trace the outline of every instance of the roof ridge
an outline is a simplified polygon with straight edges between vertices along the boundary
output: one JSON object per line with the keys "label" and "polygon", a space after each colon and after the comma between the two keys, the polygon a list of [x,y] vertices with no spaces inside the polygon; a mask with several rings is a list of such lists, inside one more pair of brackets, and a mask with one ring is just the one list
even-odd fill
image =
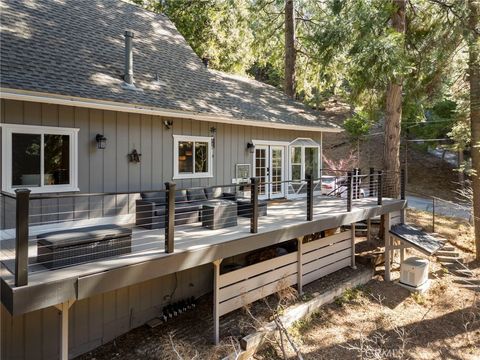
{"label": "roof ridge", "polygon": [[[141,5],[136,3],[133,3],[128,0],[112,0],[115,1],[121,2],[129,6],[131,6],[146,12],[151,14],[155,16],[160,16],[166,19],[172,23],[174,26],[174,23],[170,20],[168,16],[163,13],[159,13],[145,8]],[[102,0],[100,1],[104,1],[106,0]]]}

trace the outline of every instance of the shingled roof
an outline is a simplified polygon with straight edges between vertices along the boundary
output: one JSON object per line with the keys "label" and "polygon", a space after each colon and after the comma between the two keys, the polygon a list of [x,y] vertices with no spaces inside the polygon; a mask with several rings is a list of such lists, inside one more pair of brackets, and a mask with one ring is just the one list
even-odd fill
{"label": "shingled roof", "polygon": [[[208,69],[204,65],[167,17],[147,11],[137,6],[118,0],[31,0],[27,1],[3,0],[0,4],[1,20],[1,41],[0,80],[2,90],[13,89],[99,100],[191,113],[237,119],[240,125],[242,120],[255,121],[260,125],[285,124],[336,131],[339,127],[329,121],[335,119],[335,115],[313,110],[298,102],[292,101],[276,88],[251,79],[234,76]],[[124,30],[134,31],[133,49],[135,85],[143,91],[122,89],[124,62]]]}

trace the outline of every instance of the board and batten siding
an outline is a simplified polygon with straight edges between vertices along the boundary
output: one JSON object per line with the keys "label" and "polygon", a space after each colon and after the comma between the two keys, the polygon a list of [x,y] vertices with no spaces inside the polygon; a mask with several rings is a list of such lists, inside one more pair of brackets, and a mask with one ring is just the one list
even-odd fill
{"label": "board and batten siding", "polygon": [[[290,142],[299,137],[311,138],[321,145],[321,133],[286,130],[208,122],[185,119],[172,119],[156,116],[29,102],[1,99],[0,123],[53,126],[78,128],[78,182],[80,191],[85,193],[100,192],[132,192],[163,189],[165,182],[173,180],[173,135],[212,136],[211,128],[216,128],[215,147],[213,151],[213,178],[207,178],[176,180],[177,188],[220,185],[230,184],[235,176],[235,165],[246,163],[253,165],[253,156],[246,148],[247,143],[253,139]],[[32,204],[32,211],[47,207],[58,210],[59,214],[49,210],[47,215],[38,214],[37,222],[89,218],[119,215],[134,212],[138,194],[75,199],[55,200],[42,200],[41,204]],[[6,208],[11,209],[13,205],[11,199],[2,199],[2,210],[1,222],[2,228],[13,228],[13,218],[5,215]],[[96,148],[95,136],[99,132],[107,137],[106,149],[100,150]],[[134,149],[143,155],[139,164],[129,162],[128,154]],[[171,120],[173,124],[170,130],[163,125],[163,120]]]}
{"label": "board and batten siding", "polygon": [[[193,296],[198,297],[208,293],[212,290],[212,275],[211,264],[186,270],[181,272],[105,293],[75,302],[70,309],[69,316],[69,353],[71,358],[92,350],[135,328],[139,327],[149,320],[160,315],[163,306],[169,304],[171,295],[173,302]],[[47,360],[58,359],[60,351],[60,331],[61,314],[55,307],[51,307],[12,317],[4,307],[0,304],[1,344],[0,358],[11,360]]]}
{"label": "board and batten siding", "polygon": [[[246,148],[247,142],[253,140],[292,141],[299,137],[309,137],[321,144],[321,133],[316,133],[197,121],[186,119],[170,119],[156,116],[2,99],[0,103],[0,123],[69,127],[78,128],[78,183],[81,192],[136,192],[163,189],[165,182],[173,180],[173,135],[212,136],[211,128],[216,128],[212,178],[176,180],[177,188],[230,184],[235,175],[235,165],[241,163],[252,164],[253,156]],[[70,310],[70,351],[72,356],[78,355],[105,343],[156,316],[163,305],[169,302],[169,296],[175,287],[174,301],[190,296],[200,296],[212,291],[212,272],[209,264],[76,302]],[[53,307],[13,317],[0,304],[1,326],[1,359],[54,359],[58,357],[59,349],[60,313]],[[41,223],[60,220],[82,219],[135,213],[135,200],[140,196],[136,193],[132,195],[122,195],[55,200],[36,200],[31,202],[31,222]],[[0,207],[0,225],[2,229],[14,227],[15,202],[2,196]],[[96,149],[95,136],[99,132],[108,138],[106,150]],[[129,163],[127,155],[135,148],[141,155],[141,164]],[[163,120],[171,120],[173,124],[169,130],[163,124]]]}

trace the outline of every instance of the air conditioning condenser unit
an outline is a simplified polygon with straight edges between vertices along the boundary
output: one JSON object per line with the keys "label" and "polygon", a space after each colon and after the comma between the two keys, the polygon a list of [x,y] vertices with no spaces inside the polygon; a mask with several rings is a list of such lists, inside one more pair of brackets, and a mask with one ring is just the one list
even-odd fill
{"label": "air conditioning condenser unit", "polygon": [[399,284],[408,289],[414,291],[418,291],[423,292],[428,288],[429,284],[428,274],[429,272],[429,260],[417,257],[410,257],[404,261],[401,265],[400,272],[400,279]]}

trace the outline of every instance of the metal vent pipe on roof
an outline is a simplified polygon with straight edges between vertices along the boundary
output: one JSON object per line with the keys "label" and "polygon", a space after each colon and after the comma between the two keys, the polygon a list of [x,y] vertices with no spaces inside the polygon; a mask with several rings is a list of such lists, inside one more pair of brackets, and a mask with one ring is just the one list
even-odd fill
{"label": "metal vent pipe on roof", "polygon": [[124,79],[125,83],[130,84],[128,85],[133,85],[134,81],[133,74],[133,57],[132,40],[135,34],[131,31],[125,31],[125,70]]}

